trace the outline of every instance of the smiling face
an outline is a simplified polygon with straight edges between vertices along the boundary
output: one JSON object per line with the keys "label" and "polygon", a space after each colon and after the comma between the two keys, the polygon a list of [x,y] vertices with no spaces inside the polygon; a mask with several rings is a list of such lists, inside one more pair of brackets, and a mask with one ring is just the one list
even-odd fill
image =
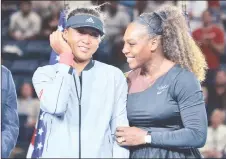
{"label": "smiling face", "polygon": [[150,38],[150,36],[146,27],[146,26],[136,23],[131,23],[127,28],[125,33],[124,36],[124,43],[125,41],[124,47],[122,52],[124,53],[127,59],[128,64],[131,69],[135,69],[143,66],[150,63],[150,62],[153,57],[153,52],[155,52],[158,46],[158,42],[157,38]]}
{"label": "smiling face", "polygon": [[95,53],[99,46],[100,41],[100,33],[96,30],[92,28],[86,27],[81,27],[83,28],[79,28],[73,29],[74,28],[69,28],[64,31],[64,36],[71,48],[73,53],[76,60],[80,62],[84,62],[88,61],[93,57],[91,56]]}

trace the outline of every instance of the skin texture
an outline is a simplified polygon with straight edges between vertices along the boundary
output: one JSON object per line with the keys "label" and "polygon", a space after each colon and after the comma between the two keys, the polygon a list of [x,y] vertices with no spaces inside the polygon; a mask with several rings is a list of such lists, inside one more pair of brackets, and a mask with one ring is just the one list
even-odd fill
{"label": "skin texture", "polygon": [[73,57],[72,66],[73,67],[77,69],[78,73],[80,73],[89,62],[92,57],[92,56],[96,51],[99,46],[100,41],[100,34],[94,29],[86,27],[82,27],[84,28],[79,28],[75,29],[71,28],[65,29],[64,32],[58,31],[53,32],[50,36],[50,44],[54,51],[58,53],[59,54],[67,54],[67,56]]}
{"label": "skin texture", "polygon": [[[125,55],[130,68],[134,70],[135,69],[141,69],[141,72],[138,78],[142,78],[144,82],[145,81],[149,81],[147,87],[152,83],[158,78],[166,72],[172,67],[173,67],[174,63],[166,59],[163,54],[162,49],[161,43],[160,36],[150,36],[145,26],[137,23],[131,23],[127,28],[124,37],[125,44],[124,45],[123,52]],[[118,144],[125,146],[125,145],[130,146],[140,145],[145,144],[145,136],[147,135],[147,131],[136,127],[118,127],[116,133],[117,140]]]}
{"label": "skin texture", "polygon": [[[140,14],[141,19],[135,20],[133,23],[129,24],[125,32],[124,37],[125,44],[123,50],[129,64],[129,66],[133,71],[129,74],[127,78],[129,85],[129,93],[134,93],[143,91],[155,83],[157,79],[169,71],[175,64],[179,64],[183,68],[185,68],[194,73],[199,81],[203,81],[205,78],[205,74],[207,66],[203,54],[190,35],[187,27],[187,23],[183,15],[178,8],[170,6],[160,7],[156,12]],[[144,139],[147,132],[145,130],[135,127],[119,127],[116,132],[117,142],[121,145],[132,146],[146,144]]]}
{"label": "skin texture", "polygon": [[152,58],[152,53],[157,49],[158,45],[156,38],[152,39],[150,37],[147,33],[147,30],[145,26],[136,23],[131,23],[127,28],[124,37],[125,44],[124,45],[123,52],[125,55],[129,64],[129,66],[131,69],[135,69],[142,66],[142,64],[149,65],[151,64],[149,62]]}
{"label": "skin texture", "polygon": [[75,29],[69,28],[64,31],[64,35],[63,33],[65,39],[72,50],[72,52],[76,60],[80,62],[84,61],[89,61],[92,56],[96,51],[99,46],[100,40],[99,34],[96,30],[89,28],[81,28]]}

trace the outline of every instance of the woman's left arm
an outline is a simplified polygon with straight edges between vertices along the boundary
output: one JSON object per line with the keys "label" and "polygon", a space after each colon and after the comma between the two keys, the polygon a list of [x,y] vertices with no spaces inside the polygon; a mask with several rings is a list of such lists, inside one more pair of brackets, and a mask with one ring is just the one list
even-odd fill
{"label": "woman's left arm", "polygon": [[178,103],[180,111],[181,119],[184,127],[178,130],[173,131],[169,132],[151,132],[152,140],[151,145],[161,146],[166,147],[173,147],[186,148],[193,147],[198,148],[203,147],[206,141],[207,133],[207,118],[204,99],[200,83],[193,74],[187,71],[184,71],[178,75],[177,80],[174,86],[175,86],[173,90],[174,97]]}
{"label": "woman's left arm", "polygon": [[[177,79],[173,88],[174,99],[177,100],[179,106],[181,118],[183,123],[184,127],[178,130],[172,131],[154,132],[150,132],[152,140],[150,144],[154,146],[169,147],[188,148],[192,147],[198,148],[203,147],[206,141],[207,131],[207,119],[205,105],[201,87],[199,82],[193,74],[187,71],[184,71],[178,75]],[[134,128],[130,128],[125,129],[121,128],[118,128],[117,136],[121,136],[129,141],[120,143],[123,145],[137,145],[144,144],[144,135],[138,135],[137,133],[141,134],[145,134],[144,131],[140,129],[139,132],[136,127],[136,136],[132,137],[130,135],[134,133]]]}

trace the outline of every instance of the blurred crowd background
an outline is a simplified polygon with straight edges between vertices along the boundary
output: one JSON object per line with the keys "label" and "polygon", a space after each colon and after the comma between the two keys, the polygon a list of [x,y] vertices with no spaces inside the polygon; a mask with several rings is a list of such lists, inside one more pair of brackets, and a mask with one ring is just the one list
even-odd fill
{"label": "blurred crowd background", "polygon": [[[206,81],[202,83],[202,87],[205,98],[207,115],[209,124],[207,141],[205,146],[199,150],[206,157],[210,157],[219,158],[223,156],[226,148],[226,92],[226,50],[225,46],[226,34],[226,1],[177,1],[150,1],[134,0],[108,1],[102,0],[80,1],[11,1],[3,0],[1,6],[1,32],[2,36],[1,57],[2,64],[12,71],[13,76],[16,86],[18,97],[18,111],[20,122],[20,131],[16,147],[11,155],[12,158],[24,158],[31,140],[33,132],[39,113],[39,101],[35,93],[31,82],[32,76],[37,67],[47,65],[49,62],[51,48],[49,44],[49,35],[57,29],[60,11],[64,8],[65,2],[71,8],[79,6],[99,5],[109,1],[110,5],[102,5],[101,10],[105,12],[108,18],[105,21],[105,27],[106,35],[99,48],[93,58],[96,60],[118,67],[124,72],[129,70],[124,56],[122,52],[123,43],[122,38],[127,25],[135,18],[144,12],[151,12],[164,4],[175,5],[187,11],[188,15],[190,30],[191,34],[200,46],[206,58],[209,68]],[[222,51],[217,52],[208,46],[212,42],[205,40],[209,38],[213,40]]]}

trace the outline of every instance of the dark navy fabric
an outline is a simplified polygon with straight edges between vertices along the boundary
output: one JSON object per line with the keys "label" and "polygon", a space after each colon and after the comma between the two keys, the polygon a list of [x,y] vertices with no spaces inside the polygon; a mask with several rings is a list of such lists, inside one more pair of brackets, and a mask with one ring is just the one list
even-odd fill
{"label": "dark navy fabric", "polygon": [[201,156],[197,148],[204,146],[207,134],[207,119],[203,95],[202,93],[200,84],[194,74],[182,68],[178,64],[173,67],[167,73],[159,78],[152,86],[141,92],[128,94],[128,102],[127,109],[130,126],[135,126],[149,131],[152,137],[152,142],[148,145],[144,145],[131,148],[131,158],[171,158],[178,158],[201,157]]}

